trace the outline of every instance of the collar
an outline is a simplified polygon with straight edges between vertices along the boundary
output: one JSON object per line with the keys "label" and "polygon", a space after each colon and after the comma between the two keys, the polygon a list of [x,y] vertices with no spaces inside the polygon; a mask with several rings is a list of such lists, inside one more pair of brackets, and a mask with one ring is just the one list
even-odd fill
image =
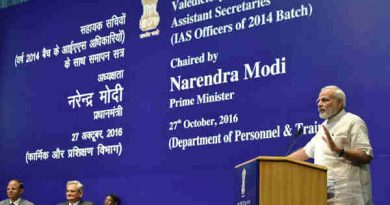
{"label": "collar", "polygon": [[72,204],[70,202],[67,204],[72,205],[79,205],[80,204],[80,200]]}
{"label": "collar", "polygon": [[21,202],[21,198],[19,198],[15,201],[13,203],[11,199],[9,200],[9,204],[13,204],[12,203],[15,205],[19,205]]}
{"label": "collar", "polygon": [[346,112],[343,108],[339,113],[332,117],[326,120],[326,124],[329,124],[337,121],[346,114]]}

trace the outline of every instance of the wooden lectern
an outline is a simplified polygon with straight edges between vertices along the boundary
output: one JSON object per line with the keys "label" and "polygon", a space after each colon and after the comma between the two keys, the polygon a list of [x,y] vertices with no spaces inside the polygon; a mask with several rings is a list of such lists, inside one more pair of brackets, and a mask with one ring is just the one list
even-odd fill
{"label": "wooden lectern", "polygon": [[235,205],[322,205],[327,205],[327,167],[316,165],[311,163],[294,160],[286,157],[280,157],[260,156],[236,166],[236,179],[235,184],[236,188],[237,198]]}

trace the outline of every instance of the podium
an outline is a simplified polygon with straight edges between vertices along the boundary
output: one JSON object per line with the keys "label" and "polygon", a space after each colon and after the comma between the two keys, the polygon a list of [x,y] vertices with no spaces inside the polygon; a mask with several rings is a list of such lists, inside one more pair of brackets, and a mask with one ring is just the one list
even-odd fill
{"label": "podium", "polygon": [[311,163],[295,160],[285,157],[260,156],[245,162],[236,166],[235,193],[236,202],[235,205],[327,205],[327,167],[316,165]]}

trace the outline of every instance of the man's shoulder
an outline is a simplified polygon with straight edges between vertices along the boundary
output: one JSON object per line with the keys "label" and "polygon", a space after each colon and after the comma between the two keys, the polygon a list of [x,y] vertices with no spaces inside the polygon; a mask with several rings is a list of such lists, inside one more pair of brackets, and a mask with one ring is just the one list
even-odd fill
{"label": "man's shoulder", "polygon": [[7,204],[8,200],[9,199],[5,199],[5,200],[0,201],[0,205],[2,205],[5,204],[3,205]]}
{"label": "man's shoulder", "polygon": [[345,116],[346,116],[346,120],[350,121],[352,123],[363,123],[365,124],[364,120],[359,116],[353,113],[349,112],[347,112]]}
{"label": "man's shoulder", "polygon": [[94,205],[94,203],[89,201],[83,201],[79,204],[82,205]]}
{"label": "man's shoulder", "polygon": [[25,199],[22,199],[21,204],[22,205],[33,205],[35,204]]}
{"label": "man's shoulder", "polygon": [[[92,202],[86,201],[82,201],[78,204],[81,205],[94,205],[94,203]],[[59,205],[66,205],[70,204],[66,201],[67,202],[63,202],[56,204]]]}
{"label": "man's shoulder", "polygon": [[[21,199],[21,205],[33,205],[35,204],[25,199]],[[9,205],[9,199],[5,199],[5,200],[0,201],[0,205]]]}
{"label": "man's shoulder", "polygon": [[346,112],[346,114],[345,114],[348,118],[355,119],[360,119],[361,120],[360,116],[359,116],[356,114],[350,112]]}

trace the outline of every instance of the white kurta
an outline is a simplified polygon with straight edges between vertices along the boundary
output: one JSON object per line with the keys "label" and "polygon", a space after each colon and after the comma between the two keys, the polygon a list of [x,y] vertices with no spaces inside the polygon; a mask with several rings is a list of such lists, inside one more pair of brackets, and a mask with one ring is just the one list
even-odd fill
{"label": "white kurta", "polygon": [[[355,165],[341,157],[331,150],[322,137],[326,135],[323,130],[322,127],[318,132],[304,148],[305,152],[310,158],[314,158],[314,163],[328,167],[328,205],[371,205],[372,201],[371,188],[370,169],[368,164],[362,165]],[[332,118],[321,123],[327,127],[334,141],[338,147],[346,149],[361,149],[368,155],[373,157],[373,152],[369,140],[367,127],[364,121],[356,115],[346,112],[343,110]]]}

